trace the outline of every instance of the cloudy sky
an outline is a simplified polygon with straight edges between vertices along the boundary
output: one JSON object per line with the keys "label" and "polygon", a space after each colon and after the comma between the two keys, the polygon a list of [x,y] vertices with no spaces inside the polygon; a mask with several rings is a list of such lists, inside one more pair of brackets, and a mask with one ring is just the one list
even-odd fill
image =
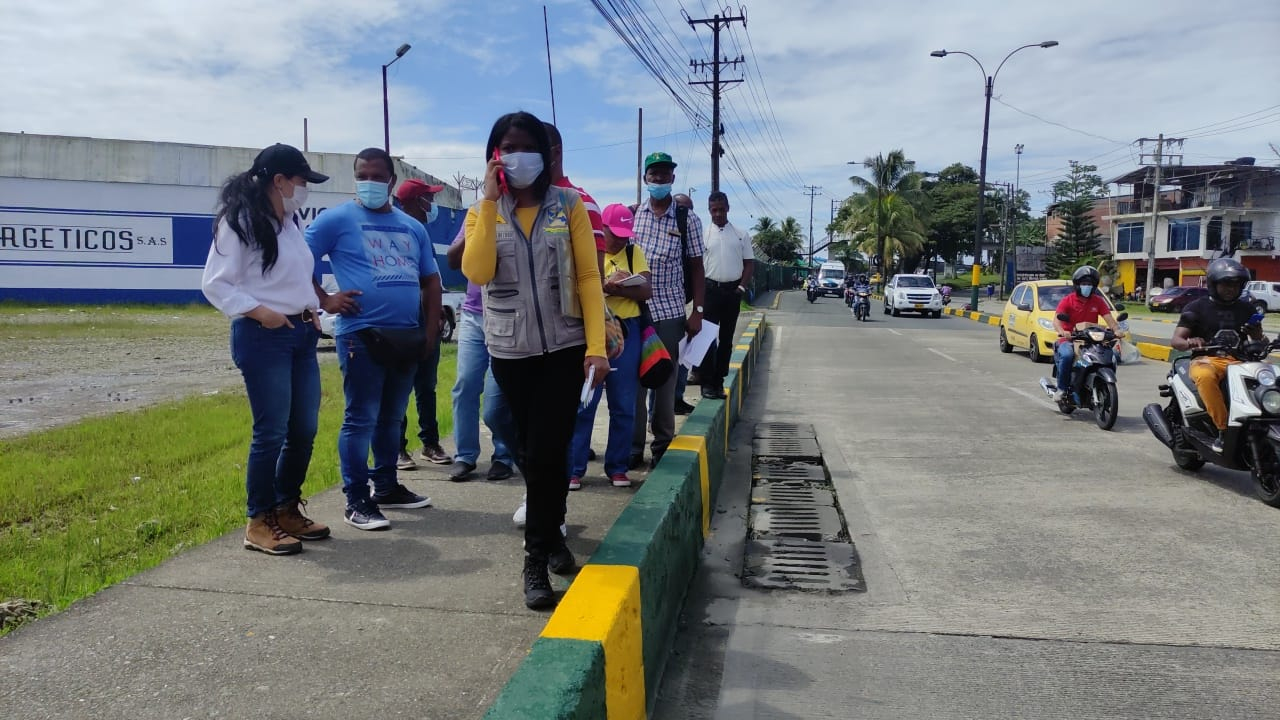
{"label": "cloudy sky", "polygon": [[[1251,155],[1271,165],[1280,159],[1267,143],[1280,143],[1280,2],[1248,0],[1097,0],[1000,2],[756,0],[747,6],[747,26],[723,34],[723,55],[747,60],[724,76],[747,80],[725,92],[726,145],[732,156],[722,166],[722,187],[732,198],[734,219],[746,225],[759,215],[798,217],[807,226],[810,203],[801,186],[816,185],[815,228],[820,235],[833,200],[848,196],[852,161],[900,147],[926,171],[959,161],[977,167],[981,140],[984,78],[967,56],[929,57],[935,48],[970,51],[992,72],[1009,50],[1030,43],[1056,39],[1060,47],[1023,49],[998,74],[991,112],[989,179],[1015,181],[1015,144],[1022,143],[1021,182],[1039,208],[1071,159],[1097,164],[1103,177],[1120,175],[1139,161],[1134,139],[1159,133],[1187,138],[1183,151],[1188,165]],[[413,47],[389,72],[392,151],[436,176],[479,175],[487,132],[498,115],[518,108],[551,118],[540,0],[363,0],[357,3],[328,0],[63,0],[46,3],[0,0],[0,66],[6,67],[0,128],[6,131],[260,147],[280,140],[301,146],[303,117],[309,118],[311,149],[347,153],[382,142],[381,68],[402,42]],[[702,207],[710,187],[708,131],[696,127],[624,44],[591,0],[547,0],[558,125],[564,133],[568,174],[603,203],[635,199],[636,108],[644,107],[644,151],[666,150],[680,162],[676,183]],[[717,6],[701,0],[632,0],[597,4],[635,15],[679,83],[708,78],[690,73],[689,60],[709,58],[712,35],[689,27],[681,13],[707,18]],[[706,95],[691,95],[699,116],[711,116]]]}

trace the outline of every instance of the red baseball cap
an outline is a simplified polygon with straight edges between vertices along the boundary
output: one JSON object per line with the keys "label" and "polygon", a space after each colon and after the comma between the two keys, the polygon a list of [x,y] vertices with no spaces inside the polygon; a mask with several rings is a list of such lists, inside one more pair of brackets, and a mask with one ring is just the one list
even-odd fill
{"label": "red baseball cap", "polygon": [[395,190],[395,197],[403,203],[426,194],[432,194],[441,192],[445,187],[442,185],[433,185],[418,179],[409,179],[400,183]]}
{"label": "red baseball cap", "polygon": [[621,204],[611,204],[602,211],[602,223],[615,237],[626,238],[633,237],[634,233],[633,228],[634,216],[632,211],[628,206]]}

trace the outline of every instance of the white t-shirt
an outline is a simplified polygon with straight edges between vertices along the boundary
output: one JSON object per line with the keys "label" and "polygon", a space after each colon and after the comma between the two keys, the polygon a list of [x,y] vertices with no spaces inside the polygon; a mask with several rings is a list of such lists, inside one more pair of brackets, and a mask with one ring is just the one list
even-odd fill
{"label": "white t-shirt", "polygon": [[705,253],[703,257],[705,277],[713,281],[726,283],[740,281],[744,268],[744,261],[754,259],[751,236],[735,227],[732,223],[727,223],[723,228],[711,223],[704,228]]}

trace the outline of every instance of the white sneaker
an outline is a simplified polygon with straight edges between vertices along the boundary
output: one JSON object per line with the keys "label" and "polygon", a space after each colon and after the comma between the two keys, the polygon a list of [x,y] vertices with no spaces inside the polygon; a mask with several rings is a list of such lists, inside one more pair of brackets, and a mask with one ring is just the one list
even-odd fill
{"label": "white sneaker", "polygon": [[527,506],[527,493],[522,497],[522,501],[514,513],[512,519],[517,528],[524,528],[526,524]]}
{"label": "white sneaker", "polygon": [[1054,392],[1052,399],[1055,402],[1060,402],[1064,399],[1065,395],[1064,391],[1059,389]]}

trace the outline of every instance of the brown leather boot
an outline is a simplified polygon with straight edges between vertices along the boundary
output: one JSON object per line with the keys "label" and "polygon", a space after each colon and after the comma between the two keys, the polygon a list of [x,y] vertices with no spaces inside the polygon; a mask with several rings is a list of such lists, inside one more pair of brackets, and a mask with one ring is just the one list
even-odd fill
{"label": "brown leather boot", "polygon": [[306,503],[303,499],[284,503],[276,507],[274,511],[278,525],[286,533],[301,540],[320,540],[330,536],[330,528],[323,524],[312,520],[303,514],[302,510]]}
{"label": "brown leather boot", "polygon": [[302,543],[284,531],[277,522],[274,511],[269,511],[252,517],[247,526],[244,541],[244,548],[259,551],[273,555],[283,555],[299,553],[302,549]]}

